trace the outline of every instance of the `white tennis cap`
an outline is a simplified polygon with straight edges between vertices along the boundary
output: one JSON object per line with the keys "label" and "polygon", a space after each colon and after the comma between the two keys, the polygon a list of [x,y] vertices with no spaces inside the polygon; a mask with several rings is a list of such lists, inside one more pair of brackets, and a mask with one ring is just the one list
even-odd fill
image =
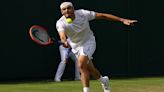
{"label": "white tennis cap", "polygon": [[64,2],[60,5],[60,9],[62,9],[67,6],[72,6],[73,8],[73,4],[70,2]]}

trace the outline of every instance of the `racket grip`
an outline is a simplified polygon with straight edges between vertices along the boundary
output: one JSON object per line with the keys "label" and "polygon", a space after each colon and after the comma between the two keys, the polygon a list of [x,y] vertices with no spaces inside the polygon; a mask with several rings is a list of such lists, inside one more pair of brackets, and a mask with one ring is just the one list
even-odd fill
{"label": "racket grip", "polygon": [[69,44],[67,47],[62,41],[58,41],[59,46],[60,45],[63,45],[63,47],[68,48],[70,48]]}
{"label": "racket grip", "polygon": [[53,37],[50,38],[55,42],[60,45],[64,43],[58,40],[54,40],[56,39]]}
{"label": "racket grip", "polygon": [[61,41],[58,41],[59,46],[60,45],[65,44]]}

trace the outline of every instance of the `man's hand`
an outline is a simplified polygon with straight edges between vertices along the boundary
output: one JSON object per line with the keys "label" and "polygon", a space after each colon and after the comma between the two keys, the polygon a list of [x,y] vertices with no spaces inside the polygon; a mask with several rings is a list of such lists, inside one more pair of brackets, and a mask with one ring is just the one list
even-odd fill
{"label": "man's hand", "polygon": [[70,46],[66,40],[64,43],[63,41],[63,45],[65,48],[69,48]]}
{"label": "man's hand", "polygon": [[122,18],[121,21],[122,23],[129,26],[130,25],[132,25],[133,27],[134,23],[139,22],[137,20],[133,20],[127,19]]}

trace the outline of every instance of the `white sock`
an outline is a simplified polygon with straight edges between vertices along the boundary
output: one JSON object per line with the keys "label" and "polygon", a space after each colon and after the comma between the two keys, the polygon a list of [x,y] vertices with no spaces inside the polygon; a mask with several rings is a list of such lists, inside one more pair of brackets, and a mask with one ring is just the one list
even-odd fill
{"label": "white sock", "polygon": [[89,87],[83,87],[83,92],[89,92]]}

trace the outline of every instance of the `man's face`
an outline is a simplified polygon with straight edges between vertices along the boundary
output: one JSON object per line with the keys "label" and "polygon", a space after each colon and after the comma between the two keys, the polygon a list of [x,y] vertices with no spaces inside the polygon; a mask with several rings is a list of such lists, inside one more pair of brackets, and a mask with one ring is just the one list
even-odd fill
{"label": "man's face", "polygon": [[74,16],[74,8],[71,6],[67,6],[61,9],[62,16],[63,15],[67,18],[72,18],[70,17]]}

